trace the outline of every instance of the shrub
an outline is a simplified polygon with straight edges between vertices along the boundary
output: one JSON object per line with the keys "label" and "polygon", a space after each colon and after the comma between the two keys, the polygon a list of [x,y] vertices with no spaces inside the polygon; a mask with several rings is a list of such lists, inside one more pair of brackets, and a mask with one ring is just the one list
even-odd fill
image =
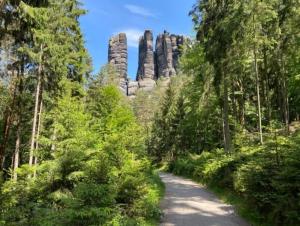
{"label": "shrub", "polygon": [[204,152],[200,155],[190,155],[179,158],[170,164],[169,170],[177,174],[192,177],[210,186],[224,189],[241,198],[246,204],[249,210],[256,209],[259,213],[261,218],[261,222],[268,223],[271,225],[300,225],[300,219],[299,215],[300,207],[300,136],[296,135],[287,139],[282,137],[278,137],[277,141],[270,140],[263,146],[245,146],[235,153],[231,155],[226,155],[222,150],[218,150],[211,152]]}

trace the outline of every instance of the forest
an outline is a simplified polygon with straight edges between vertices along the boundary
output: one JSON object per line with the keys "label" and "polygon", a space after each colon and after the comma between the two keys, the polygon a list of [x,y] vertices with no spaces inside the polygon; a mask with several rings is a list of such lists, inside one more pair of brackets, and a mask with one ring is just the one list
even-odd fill
{"label": "forest", "polygon": [[164,195],[164,186],[159,177],[158,169],[189,178],[199,182],[237,208],[239,214],[253,225],[272,226],[295,226],[300,224],[300,17],[300,0],[250,0],[246,1],[226,0],[198,0],[188,13],[194,24],[195,38],[188,39],[181,49],[182,55],[179,61],[179,73],[167,81],[159,80],[152,91],[139,90],[135,99],[129,99],[120,91],[116,69],[111,65],[104,65],[98,73],[93,73],[92,59],[85,46],[85,39],[80,26],[79,18],[87,13],[79,0],[0,0],[0,225],[16,226],[49,225],[157,225],[162,215],[160,203]]}

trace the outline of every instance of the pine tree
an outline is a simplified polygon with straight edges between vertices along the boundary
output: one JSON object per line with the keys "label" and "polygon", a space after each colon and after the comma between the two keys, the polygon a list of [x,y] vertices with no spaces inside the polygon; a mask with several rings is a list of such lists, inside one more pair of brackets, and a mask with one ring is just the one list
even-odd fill
{"label": "pine tree", "polygon": [[39,122],[38,112],[43,102],[43,94],[45,87],[51,87],[52,90],[56,90],[58,86],[58,81],[63,77],[68,77],[75,80],[82,80],[81,76],[88,72],[88,64],[86,52],[83,46],[81,34],[78,28],[78,17],[85,12],[79,9],[77,1],[64,1],[59,3],[53,0],[48,7],[31,7],[25,3],[21,3],[20,7],[25,18],[32,24],[33,44],[20,48],[20,51],[28,55],[36,69],[36,79],[35,104],[32,125],[32,132],[30,146],[29,165],[33,165],[34,161],[34,151],[36,148],[36,139]]}

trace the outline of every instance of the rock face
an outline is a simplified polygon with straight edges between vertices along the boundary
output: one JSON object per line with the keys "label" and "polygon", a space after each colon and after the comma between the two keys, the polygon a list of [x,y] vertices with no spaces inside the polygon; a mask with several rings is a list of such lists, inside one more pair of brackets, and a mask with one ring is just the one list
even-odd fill
{"label": "rock face", "polygon": [[153,45],[153,32],[147,29],[139,41],[139,52],[138,67],[136,81],[129,81],[127,77],[128,58],[127,41],[126,34],[122,33],[111,38],[109,42],[108,61],[110,64],[114,65],[120,79],[120,87],[127,96],[134,97],[139,89],[146,91],[150,91],[155,87],[157,79],[162,78],[167,83],[170,77],[177,75],[179,58],[181,54],[180,50],[180,46],[184,44],[185,39],[183,36],[171,35],[165,31],[156,38],[155,52]]}
{"label": "rock face", "polygon": [[127,38],[125,33],[121,33],[116,36],[112,37],[109,42],[108,60],[110,64],[113,64],[120,75],[120,79],[121,78],[127,79],[127,69],[128,61],[127,63],[128,58],[127,47]]}
{"label": "rock face", "polygon": [[127,94],[127,96],[131,97],[135,97],[138,90],[139,89],[139,85],[137,81],[128,81]]}
{"label": "rock face", "polygon": [[144,34],[145,35],[141,37],[139,41],[139,59],[137,75],[137,79],[140,88],[147,91],[153,89],[154,85],[156,84],[154,80],[155,78],[155,65],[154,61],[153,40],[153,35],[151,31],[150,30],[146,30]]}
{"label": "rock face", "polygon": [[176,73],[175,69],[173,65],[173,58],[172,43],[171,38],[168,33],[164,32],[164,34],[160,34],[157,38],[156,43],[156,69],[157,77],[170,77],[176,75]]}
{"label": "rock face", "polygon": [[181,48],[186,41],[186,38],[183,36],[175,35],[171,35],[172,48],[173,58],[173,66],[177,73],[179,64],[179,59],[181,55]]}
{"label": "rock face", "polygon": [[178,64],[180,53],[180,45],[182,45],[184,40],[183,36],[171,35],[167,32],[165,30],[164,34],[160,34],[157,38],[156,43],[156,48],[155,46],[156,52],[156,73],[158,78],[163,77],[168,78],[177,74]]}
{"label": "rock face", "polygon": [[127,42],[127,38],[125,33],[120,33],[109,40],[108,61],[111,65],[114,65],[120,79],[120,87],[122,91],[126,94],[127,94],[127,80],[128,60],[128,53]]}

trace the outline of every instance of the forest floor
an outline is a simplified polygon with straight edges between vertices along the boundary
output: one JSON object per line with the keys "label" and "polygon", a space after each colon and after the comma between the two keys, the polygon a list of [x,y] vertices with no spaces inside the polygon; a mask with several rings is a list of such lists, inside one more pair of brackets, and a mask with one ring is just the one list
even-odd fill
{"label": "forest floor", "polygon": [[186,179],[166,173],[160,173],[160,176],[166,187],[165,196],[161,204],[161,207],[163,211],[163,217],[160,225],[163,226],[250,226],[246,222],[235,213],[233,206],[225,204],[221,201],[204,187],[188,179]]}

